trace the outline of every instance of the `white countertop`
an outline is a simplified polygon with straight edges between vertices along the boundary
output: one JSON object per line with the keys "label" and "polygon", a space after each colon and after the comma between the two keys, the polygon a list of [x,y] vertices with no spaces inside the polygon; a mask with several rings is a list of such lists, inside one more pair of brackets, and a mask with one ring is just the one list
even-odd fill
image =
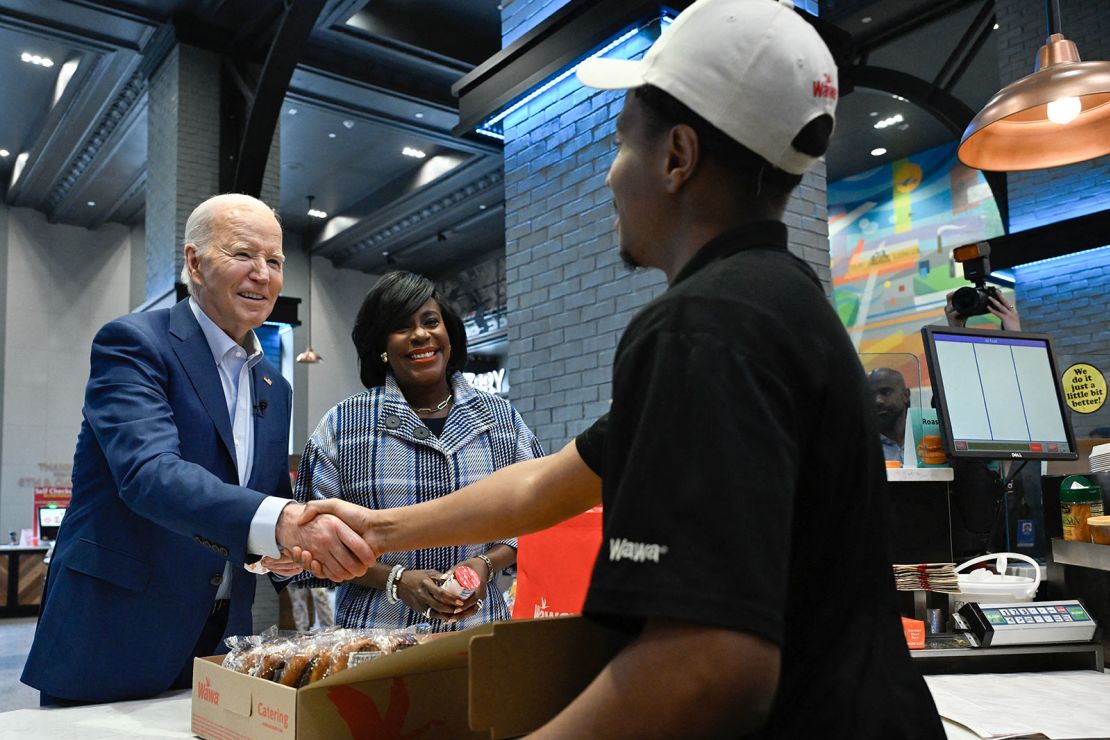
{"label": "white countertop", "polygon": [[935,482],[952,481],[954,477],[953,469],[946,467],[941,468],[890,468],[886,470],[888,482]]}
{"label": "white countertop", "polygon": [[113,740],[119,738],[194,738],[191,728],[191,690],[183,690],[164,694],[152,699],[73,707],[54,707],[26,709],[0,713],[0,726],[4,737],[26,740]]}
{"label": "white countertop", "polygon": [[[63,708],[55,707],[17,710],[0,714],[0,725],[4,736],[24,740],[116,740],[120,738],[194,738],[191,728],[191,690],[182,690],[146,700]],[[948,740],[972,740],[978,736],[958,724],[943,720]]]}

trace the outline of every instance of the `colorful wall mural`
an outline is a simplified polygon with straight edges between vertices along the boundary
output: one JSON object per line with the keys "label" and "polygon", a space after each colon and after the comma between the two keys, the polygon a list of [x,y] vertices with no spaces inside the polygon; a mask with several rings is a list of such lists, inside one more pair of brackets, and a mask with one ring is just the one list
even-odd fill
{"label": "colorful wall mural", "polygon": [[[946,294],[969,283],[963,279],[962,267],[950,258],[953,247],[1002,235],[1005,231],[992,193],[981,173],[957,162],[955,143],[946,144],[829,184],[828,189],[829,232],[834,304],[858,351],[870,355],[889,353],[922,357],[920,328],[926,324],[943,323]],[[967,323],[972,326],[998,320],[978,316]]]}

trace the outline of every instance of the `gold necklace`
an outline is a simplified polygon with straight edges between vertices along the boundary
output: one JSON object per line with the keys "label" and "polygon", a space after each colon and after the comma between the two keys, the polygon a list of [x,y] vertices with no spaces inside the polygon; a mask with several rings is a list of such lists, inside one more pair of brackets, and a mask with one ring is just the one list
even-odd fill
{"label": "gold necklace", "polygon": [[434,413],[442,410],[449,404],[453,397],[453,394],[449,394],[448,397],[434,407],[426,407],[420,408],[410,405],[413,411],[417,413]]}

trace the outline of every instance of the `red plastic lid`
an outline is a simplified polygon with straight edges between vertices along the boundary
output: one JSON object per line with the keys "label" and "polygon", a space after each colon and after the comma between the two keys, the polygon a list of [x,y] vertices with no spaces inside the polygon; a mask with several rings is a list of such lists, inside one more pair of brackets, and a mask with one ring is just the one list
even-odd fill
{"label": "red plastic lid", "polygon": [[481,584],[481,580],[476,571],[470,567],[465,565],[461,565],[453,571],[454,578],[463,588],[477,590]]}

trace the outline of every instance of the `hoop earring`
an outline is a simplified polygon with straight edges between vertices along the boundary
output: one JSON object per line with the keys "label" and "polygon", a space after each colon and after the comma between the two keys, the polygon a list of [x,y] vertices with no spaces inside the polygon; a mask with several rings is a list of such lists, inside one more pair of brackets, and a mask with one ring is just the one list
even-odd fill
{"label": "hoop earring", "polygon": [[388,363],[388,357],[387,353],[383,351],[380,356],[382,362],[384,363]]}

